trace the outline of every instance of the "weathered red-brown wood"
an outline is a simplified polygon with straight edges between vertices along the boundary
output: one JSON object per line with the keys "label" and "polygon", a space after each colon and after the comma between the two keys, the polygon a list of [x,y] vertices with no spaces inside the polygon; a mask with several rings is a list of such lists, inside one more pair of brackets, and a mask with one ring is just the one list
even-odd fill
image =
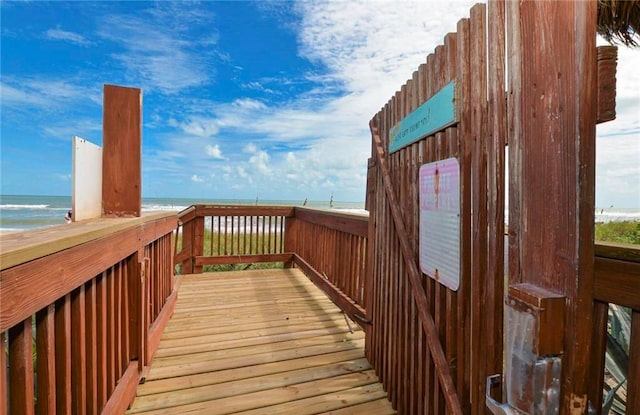
{"label": "weathered red-brown wood", "polygon": [[85,294],[84,286],[81,286],[71,294],[71,354],[72,358],[71,365],[72,371],[71,375],[72,387],[71,391],[72,401],[72,412],[75,414],[86,414],[87,407],[86,358],[86,335]]}
{"label": "weathered red-brown wood", "polygon": [[608,45],[606,46],[598,46],[597,52],[597,123],[602,123],[616,119],[616,80],[617,58],[617,46]]}
{"label": "weathered red-brown wood", "polygon": [[294,207],[290,206],[259,206],[237,205],[197,205],[195,209],[196,216],[279,216],[290,217],[294,216]]}
{"label": "weathered red-brown wood", "polygon": [[345,295],[336,287],[302,258],[297,255],[294,255],[294,259],[296,266],[300,268],[314,284],[324,291],[330,299],[352,319],[362,325],[365,330],[367,330],[366,312],[361,306],[357,304],[351,299]]}
{"label": "weathered red-brown wood", "polygon": [[139,379],[138,372],[138,364],[136,361],[132,361],[124,372],[113,392],[106,404],[102,412],[106,414],[119,414],[124,413],[134,399]]}
{"label": "weathered red-brown wood", "polygon": [[108,320],[107,305],[107,272],[105,271],[96,278],[96,344],[97,360],[96,364],[97,368],[97,376],[96,380],[98,409],[104,406],[108,398],[108,386],[107,373],[108,369],[107,362],[107,331]]}
{"label": "weathered red-brown wood", "polygon": [[72,386],[71,365],[71,295],[67,294],[55,303],[55,351],[56,383],[56,414],[72,414],[71,390]]}
{"label": "weathered red-brown wood", "polygon": [[9,399],[9,404],[13,413],[17,413],[29,415],[34,415],[34,385],[32,351],[32,320],[30,316],[29,318],[18,324],[12,327],[8,330],[9,374],[10,394]]}
{"label": "weathered red-brown wood", "polygon": [[160,340],[162,334],[173,313],[177,299],[177,291],[174,291],[167,299],[165,304],[155,321],[151,325],[149,328],[147,347],[147,354],[149,361],[152,360],[158,347]]}
{"label": "weathered red-brown wood", "polygon": [[107,306],[107,376],[108,394],[112,393],[116,385],[119,375],[119,374],[116,368],[116,312],[115,308],[116,302],[116,294],[115,290],[116,282],[116,264],[107,271],[107,276],[106,280],[107,286],[106,292]]}
{"label": "weathered red-brown wood", "polygon": [[[157,227],[151,226],[146,228],[134,225],[130,228],[99,239],[94,240],[2,271],[2,284],[0,290],[3,300],[0,304],[0,330],[5,330],[30,315],[47,306],[127,256],[133,252],[141,245],[157,239],[156,233],[166,230],[165,234],[171,232],[175,223],[175,218],[168,221],[160,220]],[[30,295],[32,286],[39,286],[39,296]],[[51,267],[51,263],[56,263],[57,267]],[[107,245],[111,249],[103,249]]]}
{"label": "weathered red-brown wood", "polygon": [[[487,207],[486,112],[487,80],[486,73],[486,5],[478,4],[471,9],[470,30],[471,36],[470,73],[474,81],[471,91],[470,101],[471,129],[473,147],[471,170],[472,192],[472,240],[471,251],[472,255],[471,298],[472,309],[471,318],[471,347],[472,359],[482,356],[486,356],[489,333],[486,332],[485,321],[486,315],[484,311],[487,306],[487,286],[489,282],[487,274],[487,246],[488,242],[487,221]],[[488,375],[484,364],[473,364],[471,368],[472,385],[471,394],[472,414],[484,412],[485,379]]]}
{"label": "weathered red-brown wood", "polygon": [[510,91],[509,111],[512,115],[510,130],[510,188],[509,238],[510,282],[529,282],[564,294],[568,298],[562,374],[562,413],[586,413],[592,328],[594,188],[595,184],[596,65],[595,35],[597,15],[597,2],[547,2],[526,1],[506,3],[511,21],[508,44]]}
{"label": "weathered red-brown wood", "polygon": [[272,262],[289,262],[292,258],[292,252],[286,253],[247,255],[243,255],[213,256],[215,257],[196,256],[194,263],[198,266],[220,264],[236,264],[249,263]]}
{"label": "weathered red-brown wood", "polygon": [[432,357],[444,395],[448,410],[452,413],[457,414],[462,412],[442,347],[438,339],[437,331],[432,317],[427,310],[428,306],[426,297],[420,287],[420,276],[414,261],[415,256],[409,247],[401,215],[388,173],[385,155],[376,125],[371,124],[372,137],[376,143],[376,147],[378,159],[384,180],[384,185],[390,208],[393,213],[394,222],[409,274],[415,300],[417,304],[422,325],[427,334],[427,342],[431,351]]}
{"label": "weathered red-brown wood", "polygon": [[141,216],[141,160],[142,140],[141,136],[142,120],[142,93],[140,89],[123,87],[105,84],[103,100],[103,127],[102,200],[103,216]]}
{"label": "weathered red-brown wood", "polygon": [[[456,71],[457,80],[456,97],[458,104],[456,108],[459,122],[458,131],[459,136],[458,151],[458,158],[460,165],[460,178],[461,216],[460,220],[461,232],[461,252],[471,252],[471,241],[472,237],[471,228],[471,172],[472,152],[470,108],[471,91],[470,54],[470,19],[461,19],[457,25],[457,48]],[[470,347],[471,341],[470,318],[471,306],[470,302],[471,294],[471,255],[462,255],[460,269],[460,284],[457,294],[458,300],[456,316],[458,327],[457,362],[457,392],[466,409],[470,408],[470,395],[471,381],[470,376],[471,358]]]}
{"label": "weathered red-brown wood", "polygon": [[[487,230],[488,234],[487,257],[487,316],[485,328],[487,336],[485,372],[487,376],[502,372],[503,362],[503,309],[504,287],[504,225],[505,195],[504,191],[505,175],[505,149],[507,133],[506,123],[505,64],[505,4],[503,0],[490,0],[488,6],[488,60],[488,102],[487,125],[488,129],[486,153],[487,167]],[[494,394],[494,398],[501,399],[501,394]]]}
{"label": "weathered red-brown wood", "polygon": [[640,262],[625,261],[600,257],[596,257],[595,262],[594,289],[594,298],[599,301],[622,305],[640,311]]}
{"label": "weathered red-brown wood", "polygon": [[56,409],[55,348],[55,308],[53,304],[47,307],[36,314],[36,347],[37,363],[36,367],[37,379],[37,395],[36,414],[41,415],[55,413]]}
{"label": "weathered red-brown wood", "polygon": [[131,321],[130,317],[131,311],[131,301],[129,289],[130,285],[129,282],[132,276],[129,271],[131,271],[129,257],[121,263],[122,277],[121,286],[122,298],[121,302],[123,311],[121,316],[122,328],[122,361],[121,365],[123,372],[131,360],[131,350],[130,345],[132,344],[130,339],[131,329],[130,325]]}
{"label": "weathered red-brown wood", "polygon": [[[192,255],[195,257],[202,256],[204,249],[204,216],[198,216],[192,221],[194,233],[192,233],[193,239],[191,243],[192,249]],[[192,272],[196,274],[202,272],[202,266],[194,263]],[[229,228],[225,226],[228,231]],[[150,282],[152,285],[153,283],[151,280]]]}
{"label": "weathered red-brown wood", "polygon": [[85,295],[86,302],[85,307],[86,329],[86,347],[87,399],[87,413],[93,414],[98,412],[99,403],[98,402],[98,386],[97,382],[98,374],[98,348],[97,339],[98,335],[97,302],[97,279],[95,278],[86,284]]}

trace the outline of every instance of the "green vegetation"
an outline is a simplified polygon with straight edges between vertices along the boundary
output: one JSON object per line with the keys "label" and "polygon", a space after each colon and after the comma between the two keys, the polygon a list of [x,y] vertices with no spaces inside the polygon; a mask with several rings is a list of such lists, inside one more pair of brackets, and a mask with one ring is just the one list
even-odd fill
{"label": "green vegetation", "polygon": [[[203,256],[214,256],[237,255],[263,253],[280,253],[278,248],[282,243],[282,235],[277,233],[267,233],[264,235],[239,233],[229,234],[213,232],[209,229],[204,229]],[[246,269],[250,267],[253,269],[266,269],[283,268],[284,264],[281,262],[267,262],[248,264],[243,263],[235,264],[204,265],[203,272],[233,271]],[[179,235],[177,241],[178,253],[182,246],[182,235]],[[176,264],[175,270],[176,274],[181,274],[181,264]]]}
{"label": "green vegetation", "polygon": [[640,245],[640,221],[616,221],[618,222],[596,223],[595,228],[595,240],[597,241],[621,243]]}

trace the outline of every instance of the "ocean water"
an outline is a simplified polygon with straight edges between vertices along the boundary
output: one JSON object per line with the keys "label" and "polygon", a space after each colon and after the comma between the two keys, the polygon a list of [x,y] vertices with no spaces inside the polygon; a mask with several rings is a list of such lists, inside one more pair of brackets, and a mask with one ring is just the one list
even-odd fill
{"label": "ocean water", "polygon": [[[17,231],[41,228],[65,223],[64,216],[71,206],[71,196],[0,195],[0,231]],[[200,199],[178,198],[143,198],[142,212],[155,211],[181,211],[194,204],[231,204],[252,205],[256,204],[256,199]],[[632,209],[614,208],[596,208],[595,215],[596,222],[605,222],[631,220],[640,220],[640,208]],[[348,202],[334,201],[333,209],[349,212],[364,213],[364,202]],[[304,201],[300,200],[257,200],[260,205],[275,205],[302,206]],[[330,208],[330,201],[308,201],[307,206],[318,208]]]}
{"label": "ocean water", "polygon": [[[71,196],[6,195],[0,195],[0,231],[18,231],[41,228],[65,223],[64,216],[71,208]],[[177,198],[143,198],[142,207],[142,212],[157,211],[181,211],[194,204],[229,204],[252,205],[256,204],[256,199],[199,199]],[[364,202],[349,202],[333,201],[333,209],[350,212],[364,212]],[[257,200],[260,205],[274,205],[303,206],[304,200]],[[308,201],[306,206],[326,209],[330,208],[330,201]]]}

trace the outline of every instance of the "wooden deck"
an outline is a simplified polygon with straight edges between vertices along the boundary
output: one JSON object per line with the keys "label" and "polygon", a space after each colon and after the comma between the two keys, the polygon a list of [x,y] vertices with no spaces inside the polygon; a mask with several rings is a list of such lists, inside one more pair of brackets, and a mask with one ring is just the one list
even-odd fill
{"label": "wooden deck", "polygon": [[342,312],[297,269],[282,269],[188,275],[181,278],[178,300],[174,314],[163,334],[145,383],[139,385],[136,398],[128,413],[172,414],[176,413],[203,414],[391,414],[395,413],[378,379],[364,355],[364,332],[352,321],[347,322]]}

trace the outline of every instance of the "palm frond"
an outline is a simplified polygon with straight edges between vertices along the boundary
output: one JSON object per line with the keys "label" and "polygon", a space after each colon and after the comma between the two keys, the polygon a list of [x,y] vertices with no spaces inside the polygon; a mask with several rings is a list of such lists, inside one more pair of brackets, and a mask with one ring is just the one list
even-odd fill
{"label": "palm frond", "polygon": [[640,44],[640,0],[598,0],[598,23],[597,30],[599,34],[609,42],[614,44],[619,42],[624,45],[634,47]]}

